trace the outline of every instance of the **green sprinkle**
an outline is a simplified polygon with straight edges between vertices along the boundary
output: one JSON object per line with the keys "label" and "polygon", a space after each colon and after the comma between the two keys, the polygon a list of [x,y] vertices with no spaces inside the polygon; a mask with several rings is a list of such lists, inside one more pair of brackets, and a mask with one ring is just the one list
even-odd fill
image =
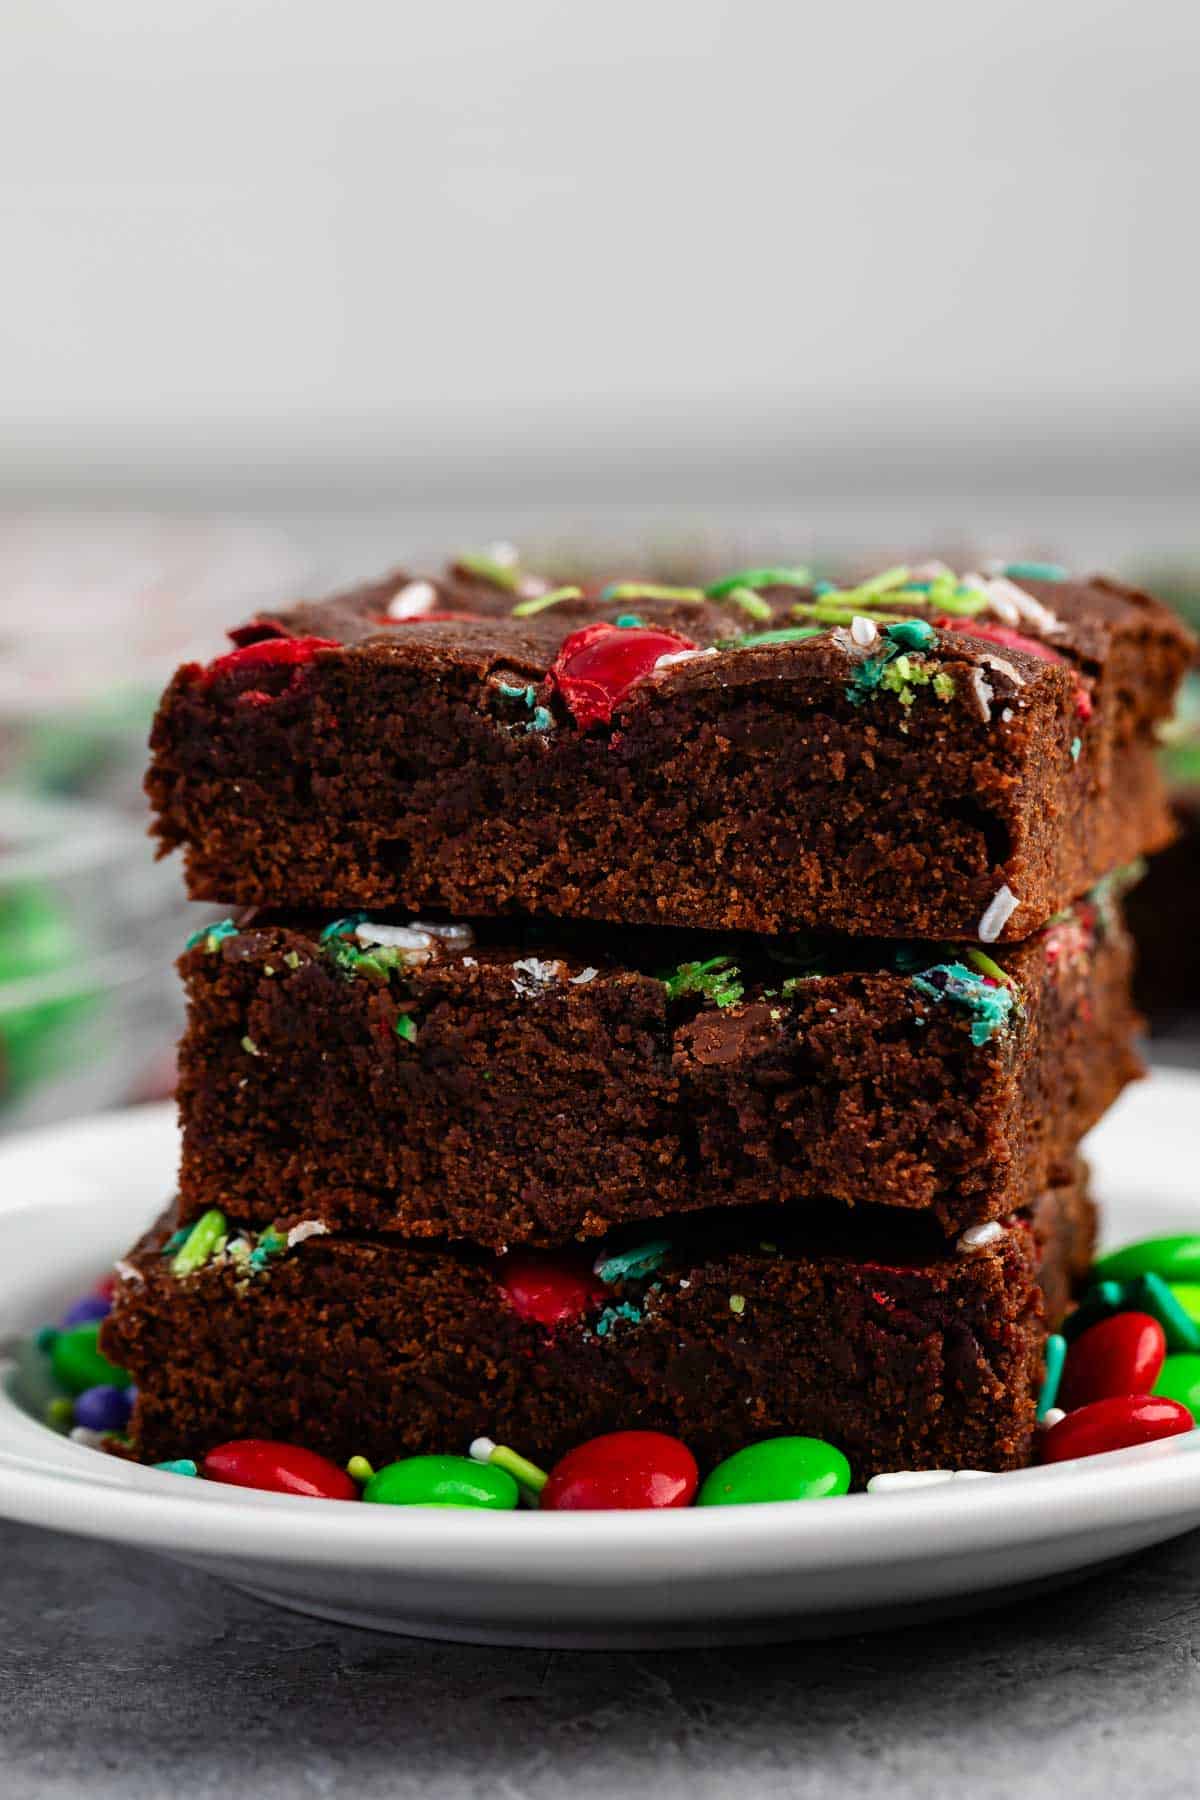
{"label": "green sprinkle", "polygon": [[417,1025],[411,1015],[405,1014],[398,1017],[394,1026],[395,1034],[406,1043],[412,1044],[416,1042],[418,1031]]}
{"label": "green sprinkle", "polygon": [[185,942],[185,949],[190,950],[203,944],[207,953],[214,953],[225,939],[238,935],[238,928],[232,919],[228,918],[200,928],[189,935]]}
{"label": "green sprinkle", "polygon": [[190,1458],[181,1458],[159,1462],[150,1466],[161,1472],[166,1472],[185,1477],[197,1478],[199,1473],[197,1462]]}
{"label": "green sprinkle", "polygon": [[530,617],[561,603],[584,598],[582,590],[576,586],[563,586],[546,593],[523,600],[511,609],[513,617],[521,618]]}
{"label": "green sprinkle", "polygon": [[186,1277],[203,1267],[224,1246],[227,1230],[227,1221],[222,1211],[214,1208],[205,1212],[191,1228],[183,1244],[173,1257],[172,1272],[177,1278]]}
{"label": "green sprinkle", "polygon": [[645,621],[637,613],[625,613],[618,616],[614,622],[617,628],[626,629],[645,628]]}
{"label": "green sprinkle", "polygon": [[367,921],[369,915],[363,911],[334,920],[320,932],[319,942],[323,943],[352,935],[359,925]]}
{"label": "green sprinkle", "polygon": [[953,698],[955,691],[955,684],[953,678],[943,670],[939,670],[934,676],[931,684],[936,697],[945,702]]}
{"label": "green sprinkle", "polygon": [[241,1048],[248,1054],[258,1057],[262,1054],[251,1036],[246,1035],[241,1038],[240,1043]]}
{"label": "green sprinkle", "polygon": [[729,1308],[732,1313],[739,1316],[745,1312],[746,1302],[744,1295],[737,1293],[733,1293],[729,1299]]}
{"label": "green sprinkle", "polygon": [[658,1269],[670,1248],[669,1240],[655,1240],[641,1246],[605,1257],[595,1265],[595,1272],[600,1280],[607,1285],[614,1285],[620,1281],[644,1279]]}
{"label": "green sprinkle", "polygon": [[485,553],[468,552],[460,554],[455,558],[456,566],[509,592],[517,592],[522,578],[518,565],[500,562]]}
{"label": "green sprinkle", "polygon": [[903,615],[893,611],[886,611],[869,604],[866,598],[838,594],[820,598],[814,602],[797,602],[790,609],[791,615],[800,619],[810,619],[827,626],[850,626],[856,616],[868,617],[878,624],[894,624],[903,622]]}
{"label": "green sprinkle", "polygon": [[673,1001],[690,994],[699,994],[722,1008],[737,1004],[743,998],[744,988],[737,964],[726,954],[702,961],[681,963],[672,975],[663,978],[668,1000]]}
{"label": "green sprinkle", "polygon": [[759,633],[751,633],[720,641],[716,648],[723,649],[740,649],[801,641],[823,633],[820,626],[814,625],[805,627],[785,627]]}
{"label": "green sprinkle", "polygon": [[1004,565],[1003,574],[1013,580],[1040,580],[1053,583],[1066,581],[1069,577],[1069,571],[1059,564],[1030,561],[1024,562],[1018,561]]}
{"label": "green sprinkle", "polygon": [[600,597],[603,602],[647,599],[684,604],[703,604],[706,592],[698,588],[639,582],[634,581],[609,584],[603,589]]}
{"label": "green sprinkle", "polygon": [[731,597],[738,588],[752,590],[767,587],[809,587],[812,582],[811,570],[803,566],[779,566],[741,570],[710,584],[705,591],[709,598],[720,599]]}
{"label": "green sprinkle", "polygon": [[1056,1405],[1059,1388],[1067,1351],[1066,1338],[1059,1334],[1052,1334],[1047,1339],[1045,1351],[1045,1376],[1037,1404],[1036,1417],[1040,1422],[1049,1410]]}
{"label": "green sprinkle", "polygon": [[971,948],[966,951],[967,960],[980,972],[1004,986],[1017,990],[1017,985],[1013,977],[987,953],[977,948]]}
{"label": "green sprinkle", "polygon": [[910,619],[887,625],[885,629],[885,636],[905,650],[926,650],[936,642],[936,631],[927,621],[919,619]]}
{"label": "green sprinkle", "polygon": [[486,1460],[489,1465],[500,1468],[513,1477],[521,1489],[535,1497],[540,1495],[548,1480],[548,1473],[507,1446],[493,1444]]}
{"label": "green sprinkle", "polygon": [[296,951],[289,951],[284,954],[283,960],[286,966],[290,969],[294,971],[301,966],[302,959]]}
{"label": "green sprinkle", "polygon": [[894,566],[858,584],[853,592],[865,595],[874,595],[887,592],[892,589],[903,587],[910,577],[910,569],[905,566]]}
{"label": "green sprinkle", "polygon": [[375,1471],[371,1463],[364,1456],[356,1455],[351,1457],[345,1466],[346,1472],[357,1484],[364,1485],[373,1478]]}
{"label": "green sprinkle", "polygon": [[1081,737],[1077,735],[1072,740],[1070,746],[1070,753],[1072,760],[1077,762],[1082,750],[1082,742]]}
{"label": "green sprinkle", "polygon": [[736,606],[749,617],[758,622],[770,622],[773,616],[771,606],[750,588],[732,588],[725,597],[728,603]]}
{"label": "green sprinkle", "polygon": [[69,1431],[74,1421],[74,1401],[66,1396],[56,1396],[47,1403],[45,1414],[45,1421],[51,1428],[61,1432]]}

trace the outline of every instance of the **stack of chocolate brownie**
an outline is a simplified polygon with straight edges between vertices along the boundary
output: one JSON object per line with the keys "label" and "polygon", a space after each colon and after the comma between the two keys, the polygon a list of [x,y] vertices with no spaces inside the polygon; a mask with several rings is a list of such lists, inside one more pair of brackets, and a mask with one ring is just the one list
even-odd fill
{"label": "stack of chocolate brownie", "polygon": [[1090,1260],[1094,1222],[1077,1145],[1138,1069],[1120,871],[1170,836],[1153,741],[1191,651],[1186,631],[1145,593],[1039,566],[960,576],[935,563],[835,589],[791,568],[742,570],[701,590],[620,581],[598,591],[552,586],[505,557],[481,557],[252,620],[213,663],[179,670],[156,720],[149,785],[163,848],[185,847],[191,895],[242,910],[198,933],[182,959],[191,1015],[181,1054],[182,1163],[178,1199],[125,1260],[104,1346],[137,1380],[133,1435],[148,1461],[195,1454],[226,1438],[261,1435],[378,1463],[415,1450],[461,1450],[481,1433],[548,1460],[597,1432],[640,1425],[681,1435],[704,1463],[774,1433],[814,1434],[843,1449],[860,1484],[878,1471],[938,1466],[1009,1469],[1030,1459],[1045,1342]]}

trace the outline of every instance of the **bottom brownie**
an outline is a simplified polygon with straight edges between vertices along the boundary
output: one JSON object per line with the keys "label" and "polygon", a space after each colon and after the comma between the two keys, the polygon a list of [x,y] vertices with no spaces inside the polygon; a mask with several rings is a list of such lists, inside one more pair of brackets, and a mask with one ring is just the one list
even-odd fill
{"label": "bottom brownie", "polygon": [[[1052,1190],[1029,1211],[978,1229],[952,1247],[861,1211],[852,1222],[806,1220],[802,1241],[779,1235],[779,1214],[721,1214],[665,1225],[673,1241],[612,1240],[597,1260],[599,1280],[576,1254],[497,1258],[400,1240],[322,1234],[236,1238],[199,1270],[179,1277],[163,1247],[175,1231],[175,1212],[164,1215],[123,1263],[102,1346],[132,1373],[139,1392],[130,1430],[143,1460],[199,1455],[222,1440],[255,1435],[300,1443],[343,1461],[358,1452],[377,1464],[411,1452],[461,1451],[482,1433],[547,1462],[593,1434],[626,1427],[658,1428],[680,1435],[706,1465],[765,1435],[805,1433],[831,1440],[849,1457],[857,1486],[881,1470],[943,1466],[1008,1470],[1029,1461],[1047,1328],[1059,1319],[1091,1257],[1095,1214],[1079,1180]],[[575,1305],[551,1328],[525,1314],[531,1266],[575,1275]]]}

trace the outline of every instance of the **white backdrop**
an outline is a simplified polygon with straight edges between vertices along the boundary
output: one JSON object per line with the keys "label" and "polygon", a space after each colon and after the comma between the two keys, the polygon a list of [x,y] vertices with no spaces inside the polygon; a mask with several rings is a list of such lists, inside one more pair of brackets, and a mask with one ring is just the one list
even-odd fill
{"label": "white backdrop", "polygon": [[0,478],[13,486],[306,479],[382,465],[449,474],[470,467],[550,475],[563,466],[636,472],[713,454],[748,460],[814,444],[834,458],[874,446],[951,465],[964,453],[1175,456],[1200,441],[1195,201],[1200,10],[1188,0],[920,0],[883,4],[749,0],[562,0],[225,0],[6,0],[0,15]]}

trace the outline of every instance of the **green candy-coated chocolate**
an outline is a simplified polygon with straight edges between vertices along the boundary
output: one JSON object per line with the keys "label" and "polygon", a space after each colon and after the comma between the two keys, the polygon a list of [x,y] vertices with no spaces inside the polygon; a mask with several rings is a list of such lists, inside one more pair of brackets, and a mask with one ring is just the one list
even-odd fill
{"label": "green candy-coated chocolate", "polygon": [[1200,1353],[1180,1353],[1167,1356],[1153,1388],[1154,1394],[1175,1400],[1189,1409],[1195,1421],[1200,1422]]}
{"label": "green candy-coated chocolate", "polygon": [[111,1362],[98,1348],[99,1322],[92,1321],[58,1333],[50,1352],[51,1366],[55,1380],[72,1395],[77,1395],[94,1386],[110,1385],[122,1388],[130,1386],[131,1376]]}
{"label": "green candy-coated chocolate", "polygon": [[719,1464],[704,1480],[695,1503],[702,1506],[741,1504],[782,1500],[795,1501],[829,1497],[847,1492],[852,1474],[846,1457],[835,1446],[816,1438],[783,1436],[748,1445]]}
{"label": "green candy-coated chocolate", "polygon": [[1146,1312],[1159,1321],[1163,1328],[1169,1352],[1200,1352],[1200,1328],[1177,1301],[1168,1283],[1155,1273],[1149,1272],[1124,1284],[1124,1305],[1127,1309]]}
{"label": "green candy-coated chocolate", "polygon": [[430,1454],[410,1457],[387,1465],[372,1476],[361,1493],[363,1501],[402,1506],[470,1507],[510,1511],[518,1505],[519,1491],[515,1480],[503,1470],[462,1456]]}
{"label": "green candy-coated chocolate", "polygon": [[1150,1273],[1156,1274],[1169,1282],[1200,1282],[1200,1235],[1176,1235],[1140,1240],[1101,1257],[1093,1267],[1092,1279],[1099,1282],[1108,1279],[1123,1281]]}

